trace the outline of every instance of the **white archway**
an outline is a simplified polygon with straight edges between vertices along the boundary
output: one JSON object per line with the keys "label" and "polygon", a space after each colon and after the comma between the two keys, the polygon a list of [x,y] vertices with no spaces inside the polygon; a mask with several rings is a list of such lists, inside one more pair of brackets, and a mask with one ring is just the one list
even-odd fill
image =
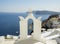
{"label": "white archway", "polygon": [[20,40],[27,39],[28,33],[27,29],[28,31],[28,20],[31,19],[33,20],[34,25],[34,29],[32,30],[35,32],[31,35],[34,35],[32,37],[37,40],[39,40],[41,32],[41,23],[40,18],[42,17],[40,17],[36,19],[31,12],[30,12],[28,16],[25,18],[21,16],[19,16],[20,20],[19,23],[20,21],[20,33],[21,37],[20,35]]}

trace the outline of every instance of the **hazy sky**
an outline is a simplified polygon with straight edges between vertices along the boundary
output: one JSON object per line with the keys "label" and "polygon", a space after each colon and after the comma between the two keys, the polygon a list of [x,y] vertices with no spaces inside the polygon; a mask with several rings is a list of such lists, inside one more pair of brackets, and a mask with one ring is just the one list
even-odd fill
{"label": "hazy sky", "polygon": [[30,10],[28,9],[37,10],[45,10],[56,11],[60,12],[60,0],[0,0],[0,12],[22,12]]}

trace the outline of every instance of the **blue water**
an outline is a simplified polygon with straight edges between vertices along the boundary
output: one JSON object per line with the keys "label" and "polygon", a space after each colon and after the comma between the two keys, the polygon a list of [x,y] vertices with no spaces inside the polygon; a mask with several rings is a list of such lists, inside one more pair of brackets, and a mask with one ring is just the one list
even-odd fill
{"label": "blue water", "polygon": [[[17,17],[19,16],[23,16],[24,18],[29,14],[25,13],[0,13],[0,36],[9,34],[12,35],[19,35],[19,20],[21,20]],[[36,18],[40,16],[42,17],[41,20],[47,19],[50,15],[46,14],[42,14],[36,15],[38,14],[33,14]],[[16,33],[17,31],[18,33]]]}

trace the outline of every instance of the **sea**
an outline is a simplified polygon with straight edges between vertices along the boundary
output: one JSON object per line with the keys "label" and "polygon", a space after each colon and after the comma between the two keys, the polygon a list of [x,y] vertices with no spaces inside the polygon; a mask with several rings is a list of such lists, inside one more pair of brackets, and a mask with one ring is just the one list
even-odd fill
{"label": "sea", "polygon": [[[26,13],[2,13],[1,11],[0,16],[0,36],[11,35],[13,35],[18,36],[20,33],[19,21],[19,19],[20,21],[19,16],[23,16],[24,18],[28,15],[30,14]],[[46,18],[47,20],[50,15],[51,14],[34,14],[33,12],[33,14],[36,18],[41,17],[41,21],[45,20]],[[27,34],[30,34],[31,30],[30,32]],[[29,21],[29,23],[30,23],[30,22]]]}

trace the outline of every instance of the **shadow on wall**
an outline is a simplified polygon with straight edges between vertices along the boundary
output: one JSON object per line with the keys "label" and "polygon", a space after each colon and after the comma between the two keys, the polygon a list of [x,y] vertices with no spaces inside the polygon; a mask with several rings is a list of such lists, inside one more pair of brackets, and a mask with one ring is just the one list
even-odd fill
{"label": "shadow on wall", "polygon": [[39,41],[29,38],[30,39],[26,39],[21,41],[17,41],[13,44],[33,44],[37,42],[39,42]]}

